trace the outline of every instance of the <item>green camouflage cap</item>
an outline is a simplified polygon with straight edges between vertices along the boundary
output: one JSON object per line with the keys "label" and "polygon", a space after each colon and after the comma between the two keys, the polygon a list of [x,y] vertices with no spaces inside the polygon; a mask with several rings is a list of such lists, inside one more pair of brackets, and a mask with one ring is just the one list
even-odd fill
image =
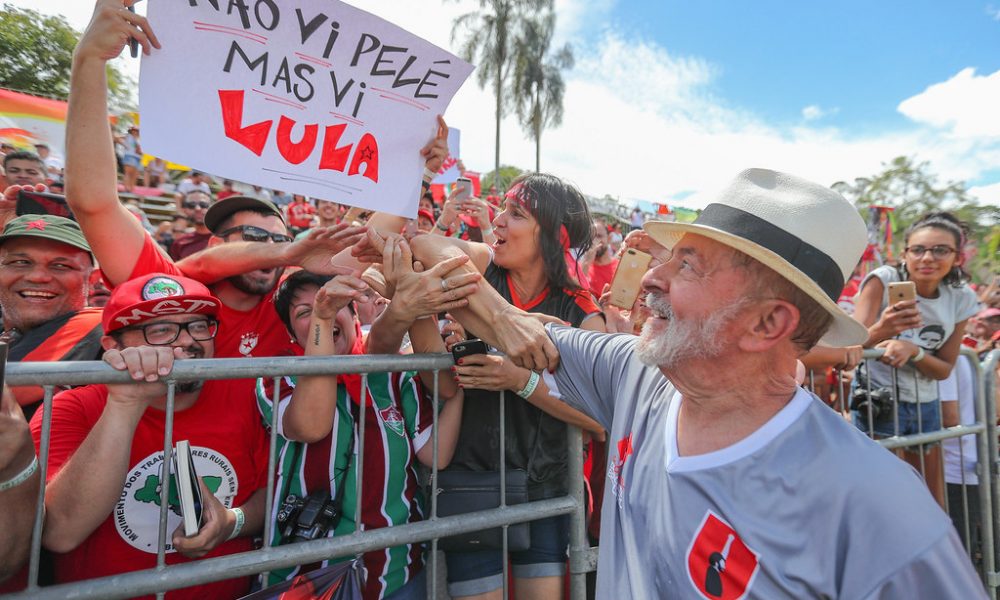
{"label": "green camouflage cap", "polygon": [[0,246],[9,239],[17,237],[33,237],[47,239],[63,243],[83,250],[90,253],[91,249],[79,226],[75,221],[62,217],[50,215],[22,215],[8,222],[0,236]]}

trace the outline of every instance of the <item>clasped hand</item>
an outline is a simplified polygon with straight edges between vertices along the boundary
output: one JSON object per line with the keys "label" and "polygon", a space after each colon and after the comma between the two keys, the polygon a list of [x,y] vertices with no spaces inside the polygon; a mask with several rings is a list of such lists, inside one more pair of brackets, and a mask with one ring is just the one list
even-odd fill
{"label": "clasped hand", "polygon": [[453,369],[462,387],[495,391],[506,390],[521,390],[530,378],[530,371],[516,365],[504,356],[498,355],[477,354],[462,357]]}

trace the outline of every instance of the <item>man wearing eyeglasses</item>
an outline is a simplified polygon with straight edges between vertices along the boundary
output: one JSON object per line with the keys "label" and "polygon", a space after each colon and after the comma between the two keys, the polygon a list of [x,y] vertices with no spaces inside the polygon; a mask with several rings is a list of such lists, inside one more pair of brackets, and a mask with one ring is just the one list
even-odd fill
{"label": "man wearing eyeglasses", "polygon": [[182,213],[194,227],[193,231],[185,233],[175,238],[170,247],[169,254],[173,260],[178,261],[204,249],[207,245],[212,236],[212,232],[205,226],[205,214],[213,203],[211,195],[199,190],[188,192],[184,197],[181,204]]}
{"label": "man wearing eyeglasses", "polygon": [[[161,378],[170,374],[177,360],[213,357],[221,302],[201,283],[168,273],[153,273],[117,286],[102,314],[104,361],[119,371],[128,371],[135,383],[86,386],[58,394],[53,401],[45,509],[47,518],[42,543],[55,553],[55,578],[60,583],[155,567],[159,545],[160,490],[167,477],[162,454],[167,388]],[[268,453],[267,440],[251,396],[236,393],[227,381],[176,383],[173,440],[189,440],[202,494],[202,519],[199,532],[184,537],[179,505],[173,485],[168,498],[167,564],[251,550],[263,523]],[[248,577],[185,589],[177,598],[235,598],[250,591]],[[41,413],[30,422],[36,447],[41,439]]]}

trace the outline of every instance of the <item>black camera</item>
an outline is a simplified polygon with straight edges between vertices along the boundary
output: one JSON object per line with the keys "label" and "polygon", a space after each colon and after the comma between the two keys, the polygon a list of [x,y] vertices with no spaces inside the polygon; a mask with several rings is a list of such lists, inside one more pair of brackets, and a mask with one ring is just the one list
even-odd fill
{"label": "black camera", "polygon": [[886,387],[880,387],[869,389],[865,387],[859,387],[853,390],[852,395],[850,408],[856,411],[863,419],[867,418],[868,412],[870,407],[872,419],[877,421],[881,418],[886,418],[892,414],[893,406],[893,397],[891,389]]}
{"label": "black camera", "polygon": [[341,507],[332,499],[328,490],[318,490],[305,497],[297,496],[293,494],[288,496],[282,504],[276,516],[277,522],[284,540],[288,542],[308,541],[325,537],[329,530],[336,527],[341,517]]}

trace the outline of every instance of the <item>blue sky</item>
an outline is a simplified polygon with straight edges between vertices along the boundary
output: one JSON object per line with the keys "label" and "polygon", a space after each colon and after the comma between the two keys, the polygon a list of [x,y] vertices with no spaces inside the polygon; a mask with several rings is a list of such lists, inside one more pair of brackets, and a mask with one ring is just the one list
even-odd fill
{"label": "blue sky", "polygon": [[719,97],[775,123],[797,124],[802,118],[802,108],[811,105],[834,111],[824,122],[849,129],[888,130],[907,126],[910,122],[895,109],[900,100],[920,93],[930,82],[943,81],[969,65],[984,73],[1000,69],[1000,24],[986,3],[961,1],[877,2],[843,1],[818,3],[762,0],[751,2],[667,2],[647,0],[618,3],[615,18],[622,29],[655,41],[676,54],[700,57],[720,70],[712,87]]}
{"label": "blue sky", "polygon": [[[941,181],[963,180],[982,202],[1000,204],[1000,0],[917,0],[812,2],[800,1],[555,0],[560,38],[574,44],[577,66],[567,74],[564,125],[542,135],[542,168],[573,181],[589,194],[615,196],[627,205],[642,200],[701,207],[737,172],[753,165],[792,172],[826,184],[877,173],[883,164],[902,154],[927,162]],[[450,47],[451,20],[479,4],[471,0],[351,0],[353,4],[396,23],[443,47]],[[470,80],[454,99],[446,117],[462,131],[461,157],[470,168],[486,172],[493,166],[493,120],[491,95]],[[513,118],[506,118],[502,130],[502,163],[531,168],[535,148]],[[14,4],[65,15],[74,26],[83,29],[93,8],[88,0],[11,0]],[[124,70],[137,74],[138,64],[121,59]]]}

